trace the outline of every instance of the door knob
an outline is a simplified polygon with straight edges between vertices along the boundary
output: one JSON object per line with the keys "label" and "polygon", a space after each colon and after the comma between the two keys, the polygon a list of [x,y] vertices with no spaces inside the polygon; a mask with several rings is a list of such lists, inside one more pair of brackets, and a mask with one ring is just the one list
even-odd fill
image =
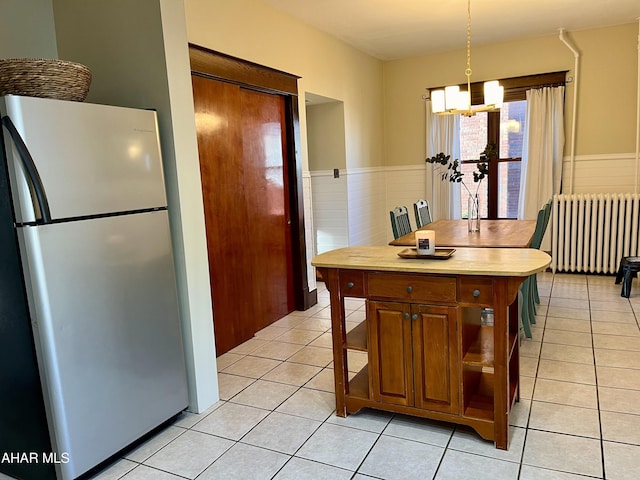
{"label": "door knob", "polygon": [[408,286],[406,289],[406,290],[408,293],[412,293],[413,289],[413,287],[412,286]]}
{"label": "door knob", "polygon": [[412,316],[412,320],[417,320],[418,318],[418,314],[413,314]]}
{"label": "door knob", "polygon": [[473,292],[473,296],[477,298],[478,296],[479,298],[480,293],[481,292],[477,289],[476,288]]}

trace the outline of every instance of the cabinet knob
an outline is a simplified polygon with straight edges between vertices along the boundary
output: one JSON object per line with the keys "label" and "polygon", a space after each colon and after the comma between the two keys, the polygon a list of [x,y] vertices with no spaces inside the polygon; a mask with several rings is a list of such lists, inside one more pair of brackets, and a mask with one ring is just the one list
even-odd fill
{"label": "cabinet knob", "polygon": [[407,292],[410,293],[413,291],[413,287],[412,286],[408,286],[406,289]]}
{"label": "cabinet knob", "polygon": [[406,311],[403,315],[404,319],[409,319],[409,313],[406,313]]}
{"label": "cabinet knob", "polygon": [[348,282],[347,285],[348,288],[353,288],[354,286],[354,282]]}
{"label": "cabinet knob", "polygon": [[477,289],[476,288],[473,292],[473,296],[475,297],[479,297],[480,295],[480,291]]}
{"label": "cabinet knob", "polygon": [[412,320],[417,320],[418,318],[418,314],[413,314],[412,316]]}

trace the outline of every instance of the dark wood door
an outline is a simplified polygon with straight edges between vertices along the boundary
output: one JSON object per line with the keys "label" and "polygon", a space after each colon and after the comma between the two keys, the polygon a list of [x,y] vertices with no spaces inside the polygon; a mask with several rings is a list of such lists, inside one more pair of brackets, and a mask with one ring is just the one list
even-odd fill
{"label": "dark wood door", "polygon": [[255,332],[294,310],[293,278],[287,168],[287,150],[284,100],[282,96],[249,90],[235,84],[192,75],[208,251],[217,353],[221,354],[252,337]]}

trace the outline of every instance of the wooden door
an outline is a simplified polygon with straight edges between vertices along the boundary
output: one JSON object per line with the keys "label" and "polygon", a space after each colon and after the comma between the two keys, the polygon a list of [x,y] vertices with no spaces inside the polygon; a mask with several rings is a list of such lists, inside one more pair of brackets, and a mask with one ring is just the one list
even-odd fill
{"label": "wooden door", "polygon": [[217,354],[221,354],[252,337],[255,332],[294,310],[293,282],[287,170],[286,166],[287,150],[283,97],[246,89],[234,84],[192,75],[197,132],[208,248]]}
{"label": "wooden door", "polygon": [[391,302],[381,302],[369,301],[368,305],[367,322],[368,320],[370,342],[369,349],[370,375],[373,400],[381,402],[399,405],[413,405],[412,343],[411,338],[410,304]]}
{"label": "wooden door", "polygon": [[413,356],[414,385],[415,393],[415,406],[419,408],[457,414],[459,409],[459,396],[457,332],[457,308],[451,307],[413,305],[411,314],[412,322]]}

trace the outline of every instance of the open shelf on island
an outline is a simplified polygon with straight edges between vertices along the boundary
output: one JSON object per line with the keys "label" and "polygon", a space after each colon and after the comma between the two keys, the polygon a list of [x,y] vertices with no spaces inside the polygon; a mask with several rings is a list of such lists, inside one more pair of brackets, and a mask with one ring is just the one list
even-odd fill
{"label": "open shelf on island", "polygon": [[363,351],[367,352],[367,337],[366,320],[364,320],[357,325],[357,326],[347,333],[347,338],[346,342],[347,348],[357,350]]}
{"label": "open shelf on island", "polygon": [[463,372],[464,378],[464,389],[463,393],[464,405],[464,409],[463,416],[468,417],[493,421],[494,417],[494,374],[481,370],[474,369]]}
{"label": "open shelf on island", "polygon": [[473,396],[464,412],[464,416],[472,418],[493,421],[494,417],[494,398],[492,394],[491,396],[485,395],[477,394]]}
{"label": "open shelf on island", "polygon": [[481,326],[477,331],[477,335],[474,342],[470,345],[464,355],[463,362],[466,365],[493,367],[494,363],[494,331],[492,326]]}
{"label": "open shelf on island", "polygon": [[348,395],[352,397],[356,397],[365,399],[369,399],[369,384],[368,365],[365,365],[349,382],[349,390]]}

